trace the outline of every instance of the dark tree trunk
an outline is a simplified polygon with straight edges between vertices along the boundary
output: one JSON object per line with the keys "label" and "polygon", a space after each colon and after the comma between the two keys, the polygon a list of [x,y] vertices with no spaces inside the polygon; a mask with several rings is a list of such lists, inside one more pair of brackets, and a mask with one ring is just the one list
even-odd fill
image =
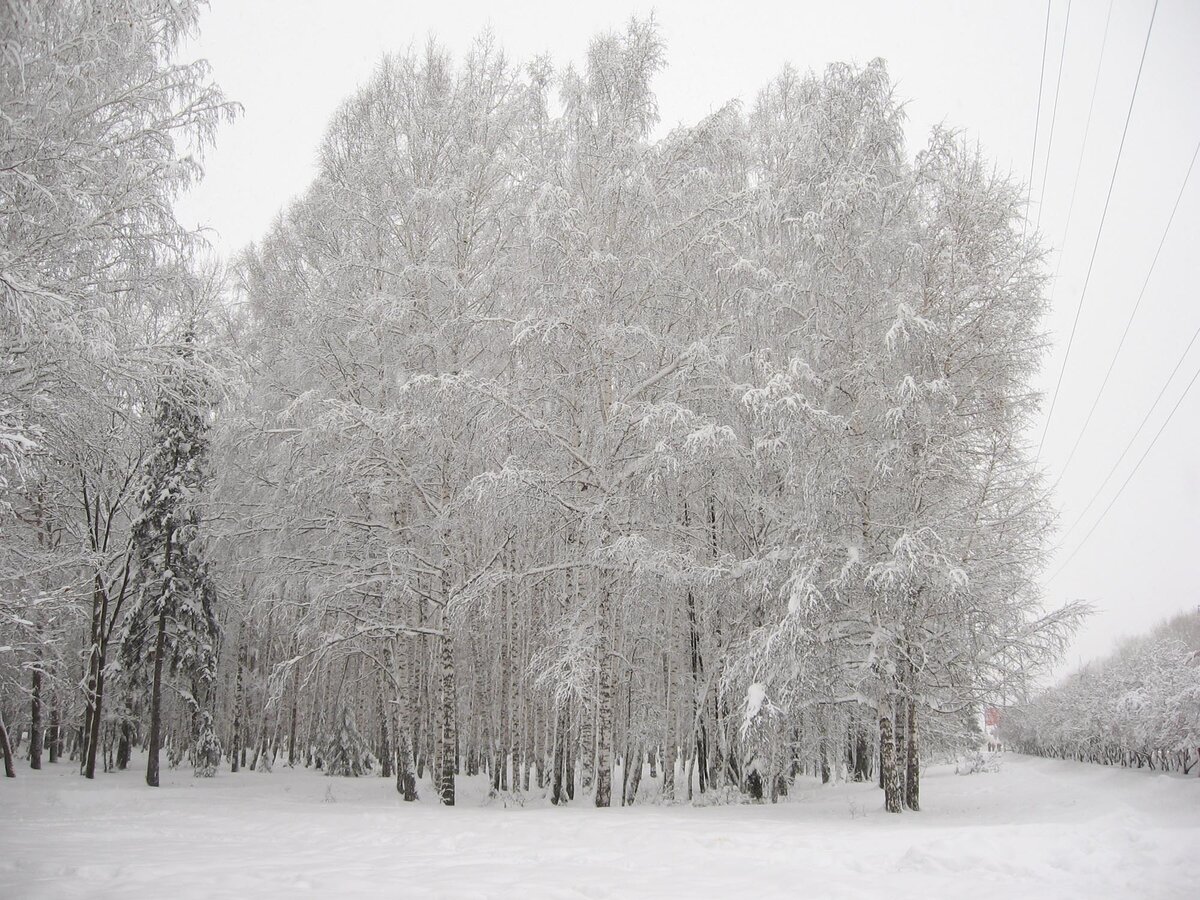
{"label": "dark tree trunk", "polygon": [[881,709],[888,711],[881,712],[879,719],[881,754],[881,777],[885,798],[885,807],[888,812],[899,813],[902,809],[902,799],[895,754],[895,740],[893,724],[886,700]]}
{"label": "dark tree trunk", "polygon": [[[700,691],[703,673],[703,660],[700,648],[700,635],[694,594],[689,588],[686,594],[686,608],[689,626],[689,640],[693,693],[693,723],[695,731],[695,748],[696,766],[699,771],[699,792],[704,793],[706,789],[708,758],[707,737],[701,703]],[[684,526],[688,524],[687,509],[685,504],[684,517]],[[691,785],[690,776],[688,783],[690,796]]]}
{"label": "dark tree trunk", "polygon": [[299,691],[299,666],[294,672],[288,743],[288,767],[294,767],[296,759],[296,744]]}
{"label": "dark tree trunk", "polygon": [[414,771],[413,744],[410,722],[414,719],[413,708],[417,692],[409,670],[411,663],[409,646],[402,646],[400,650],[397,670],[399,713],[395,738],[396,752],[396,789],[407,803],[417,800],[417,776]]}
{"label": "dark tree trunk", "polygon": [[[572,730],[569,717],[564,713],[564,758],[563,774],[567,799],[572,802],[575,796],[576,780],[575,780],[577,756],[579,748],[577,742],[572,739]],[[580,711],[582,716],[586,721],[587,716],[586,707]]]}
{"label": "dark tree trunk", "polygon": [[908,736],[907,740],[906,773],[904,792],[905,806],[914,811],[919,811],[919,754],[917,709],[914,701],[908,701],[907,706],[907,724]]}
{"label": "dark tree trunk", "polygon": [[595,807],[609,807],[611,802],[614,726],[614,676],[610,646],[612,631],[609,623],[611,603],[611,597],[606,573],[601,573],[602,584],[598,615],[600,622],[600,634],[598,644],[599,684],[597,722],[597,757]]}
{"label": "dark tree trunk", "polygon": [[264,714],[264,720],[261,725],[259,739],[257,743],[251,767],[251,771],[260,771],[260,764],[265,765],[268,748],[268,733]]}
{"label": "dark tree trunk", "polygon": [[90,714],[86,739],[86,750],[83,760],[85,778],[94,779],[97,754],[100,742],[104,683],[104,652],[102,647],[97,647],[95,654],[95,669],[92,679],[93,690],[89,710]]}
{"label": "dark tree trunk", "polygon": [[43,735],[42,730],[42,684],[43,676],[39,665],[33,669],[32,675],[30,747],[30,768],[36,770],[40,769],[42,764]]}
{"label": "dark tree trunk", "polygon": [[120,727],[120,735],[117,752],[116,761],[117,770],[126,770],[131,754],[131,745],[132,741],[130,724],[126,721],[122,721]]}
{"label": "dark tree trunk", "polygon": [[493,793],[499,792],[501,788],[502,751],[497,740],[487,741],[485,737],[485,742],[491,744],[490,764],[491,788]]}
{"label": "dark tree trunk", "polygon": [[578,757],[580,772],[580,790],[585,795],[594,788],[595,773],[594,768],[596,747],[595,718],[586,701],[580,704],[578,733],[579,737],[578,747],[573,747],[568,753],[571,769],[570,781],[572,785],[571,792],[573,799],[574,783],[574,762]]}
{"label": "dark tree trunk", "polygon": [[870,772],[870,753],[866,733],[860,725],[856,728],[855,741],[855,781],[863,782],[868,780]]}
{"label": "dark tree trunk", "polygon": [[378,702],[378,707],[380,723],[380,751],[379,756],[381,768],[381,777],[390,778],[392,774],[393,759],[389,734],[390,728],[382,686],[381,685]]}
{"label": "dark tree trunk", "polygon": [[554,743],[553,772],[553,779],[551,799],[552,804],[557,805],[565,800],[564,792],[565,746],[568,739],[566,717],[565,712],[559,714]]}
{"label": "dark tree trunk", "polygon": [[232,731],[229,753],[231,773],[236,773],[240,770],[241,763],[240,756],[243,749],[242,724],[244,701],[244,669],[246,652],[244,631],[239,637],[234,696],[234,705]]}
{"label": "dark tree trunk", "polygon": [[155,658],[151,699],[151,717],[146,782],[148,786],[159,787],[159,757],[161,746],[161,696],[163,661],[165,651],[166,611],[159,612],[155,649]]}
{"label": "dark tree trunk", "polygon": [[675,799],[675,790],[676,764],[678,757],[678,751],[673,737],[664,747],[662,764],[663,778],[662,796],[664,800],[671,801]]}
{"label": "dark tree trunk", "polygon": [[449,633],[450,624],[448,616],[444,616],[444,625],[446,632],[441,638],[442,702],[440,780],[440,796],[443,805],[451,806],[455,805],[455,775],[457,738],[455,724],[455,675],[452,640]]}
{"label": "dark tree trunk", "polygon": [[59,705],[57,699],[55,699],[52,707],[49,731],[49,762],[52,764],[56,763],[62,752],[62,737],[60,723],[60,718]]}
{"label": "dark tree trunk", "polygon": [[15,778],[16,776],[13,755],[13,749],[10,742],[9,736],[2,717],[0,715],[0,751],[3,757],[6,778]]}
{"label": "dark tree trunk", "polygon": [[420,718],[412,714],[417,693],[416,686],[410,671],[412,661],[410,645],[400,647],[397,672],[399,711],[395,738],[396,752],[396,788],[406,802],[417,801],[417,776],[414,771],[413,744],[410,722]]}
{"label": "dark tree trunk", "polygon": [[627,754],[625,768],[626,776],[625,801],[628,806],[634,804],[642,775],[642,765],[644,757],[644,750],[640,746],[631,753]]}
{"label": "dark tree trunk", "polygon": [[823,712],[820,717],[821,725],[821,729],[819,741],[819,764],[821,776],[821,780],[823,784],[828,784],[831,779],[831,771],[828,746],[827,725],[827,715]]}

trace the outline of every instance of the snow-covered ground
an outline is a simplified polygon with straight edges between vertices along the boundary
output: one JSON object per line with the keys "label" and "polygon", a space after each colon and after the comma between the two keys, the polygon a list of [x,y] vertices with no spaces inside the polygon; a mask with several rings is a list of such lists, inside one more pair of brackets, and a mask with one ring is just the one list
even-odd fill
{"label": "snow-covered ground", "polygon": [[84,781],[68,763],[0,782],[0,898],[262,897],[335,896],[574,898],[624,897],[1001,898],[1197,897],[1200,883],[1200,779],[1006,755],[1000,772],[956,777],[951,766],[933,767],[923,779],[924,812],[892,817],[882,812],[880,791],[867,784],[803,785],[787,804],[715,807],[553,808],[538,800],[521,809],[481,805],[482,784],[466,784],[462,804],[450,810],[429,802],[405,805],[383,778],[328,778],[306,771],[228,774],[197,781],[186,771],[168,771],[158,791],[144,787],[139,770]]}

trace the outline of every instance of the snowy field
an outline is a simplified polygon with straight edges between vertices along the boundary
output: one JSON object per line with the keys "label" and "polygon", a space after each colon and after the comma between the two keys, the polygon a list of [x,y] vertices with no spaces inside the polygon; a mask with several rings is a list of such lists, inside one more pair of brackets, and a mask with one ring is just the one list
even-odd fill
{"label": "snowy field", "polygon": [[211,781],[196,781],[185,771],[168,771],[158,792],[143,787],[141,771],[106,775],[89,784],[65,764],[0,782],[0,898],[260,897],[335,896],[574,898],[628,897],[999,898],[1196,897],[1200,878],[1200,779],[1006,755],[1000,772],[956,777],[951,767],[933,767],[923,781],[924,812],[894,817],[881,812],[881,794],[870,785],[802,786],[787,804],[721,807],[552,808],[538,800],[521,809],[481,805],[482,782],[463,785],[464,804],[450,810],[428,802],[405,805],[383,778],[331,779],[306,771],[224,774]]}

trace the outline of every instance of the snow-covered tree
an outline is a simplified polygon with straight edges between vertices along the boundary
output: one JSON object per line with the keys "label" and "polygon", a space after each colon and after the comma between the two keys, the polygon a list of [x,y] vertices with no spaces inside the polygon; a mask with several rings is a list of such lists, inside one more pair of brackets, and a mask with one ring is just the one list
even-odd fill
{"label": "snow-covered tree", "polygon": [[368,746],[358,729],[351,706],[344,706],[335,717],[323,749],[322,760],[326,775],[337,776],[358,777],[367,773],[371,767],[371,754]]}
{"label": "snow-covered tree", "polygon": [[124,668],[132,669],[153,659],[149,707],[150,721],[147,784],[159,786],[159,754],[162,738],[162,693],[165,659],[170,655],[169,675],[180,675],[186,682],[181,689],[194,720],[193,751],[197,774],[213,774],[221,752],[212,730],[211,708],[215,674],[218,627],[216,619],[216,587],[206,564],[200,515],[200,492],[205,488],[211,406],[210,387],[193,369],[195,334],[188,325],[178,368],[159,400],[142,476],[135,495],[139,514],[130,526],[137,600],[129,611],[122,646]]}
{"label": "snow-covered tree", "polygon": [[1114,654],[1073,674],[1060,683],[1031,697],[1028,701],[1001,709],[1001,738],[1026,753],[1109,764],[1189,772],[1200,763],[1200,613],[1190,613],[1169,620],[1144,637],[1126,641]]}
{"label": "snow-covered tree", "polygon": [[[0,396],[0,475],[9,485],[1,510],[6,592],[30,602],[51,597],[82,612],[67,633],[41,630],[45,646],[33,654],[60,688],[79,681],[67,643],[82,643],[85,668],[82,704],[69,689],[55,697],[54,715],[83,713],[81,769],[92,777],[105,727],[104,682],[110,640],[123,614],[132,562],[128,538],[132,499],[160,376],[175,349],[168,323],[178,303],[180,278],[195,247],[195,237],[177,223],[171,206],[177,194],[200,174],[199,154],[219,120],[235,112],[209,80],[205,62],[179,63],[178,44],[197,22],[199,3],[134,0],[101,4],[71,1],[49,4],[14,0],[0,9],[0,99],[4,122],[0,145]],[[69,616],[51,616],[63,628]]]}

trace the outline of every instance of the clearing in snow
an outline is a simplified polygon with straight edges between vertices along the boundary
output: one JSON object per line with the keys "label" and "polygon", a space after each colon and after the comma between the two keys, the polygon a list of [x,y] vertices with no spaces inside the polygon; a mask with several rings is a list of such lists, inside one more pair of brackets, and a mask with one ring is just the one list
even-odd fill
{"label": "clearing in snow", "polygon": [[533,796],[523,808],[483,803],[484,779],[461,779],[460,807],[440,808],[427,782],[420,803],[404,804],[385,778],[324,778],[308,770],[221,774],[213,780],[191,778],[190,769],[166,770],[160,790],[145,789],[140,768],[85,781],[67,764],[0,782],[0,898],[43,898],[380,896],[421,897],[688,897],[941,898],[1193,898],[1200,872],[1200,779],[1006,754],[998,772],[956,776],[953,766],[932,766],[923,777],[925,811],[895,816],[882,811],[882,793],[872,784],[825,785],[800,778],[789,803],[698,807],[644,805],[598,810],[579,802],[561,809]]}

